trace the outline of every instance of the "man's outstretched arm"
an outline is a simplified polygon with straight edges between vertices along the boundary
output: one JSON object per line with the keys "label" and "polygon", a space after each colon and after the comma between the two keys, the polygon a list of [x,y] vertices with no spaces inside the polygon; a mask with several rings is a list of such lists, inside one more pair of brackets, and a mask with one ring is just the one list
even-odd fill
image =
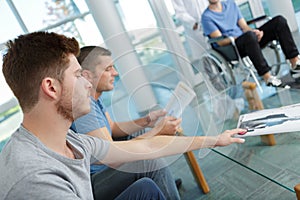
{"label": "man's outstretched arm", "polygon": [[242,129],[235,129],[231,130],[228,130],[221,134],[217,136],[198,136],[194,137],[176,136],[157,136],[139,140],[127,141],[115,142],[111,142],[111,144],[108,152],[104,159],[100,162],[108,165],[112,165],[134,161],[141,160],[150,159],[154,159],[167,156],[184,153],[185,152],[203,148],[212,148],[218,146],[226,146],[235,143],[244,143],[245,140],[241,138],[235,138],[234,135],[246,132],[246,130]]}

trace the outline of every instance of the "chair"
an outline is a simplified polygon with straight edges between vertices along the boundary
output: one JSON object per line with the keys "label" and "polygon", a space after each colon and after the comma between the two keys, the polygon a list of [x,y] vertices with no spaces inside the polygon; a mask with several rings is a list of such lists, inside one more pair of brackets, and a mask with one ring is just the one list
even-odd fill
{"label": "chair", "polygon": [[[212,48],[207,51],[207,53],[202,56],[201,59],[204,69],[210,80],[217,90],[220,91],[231,86],[235,85],[239,82],[234,74],[234,69],[239,69],[243,73],[245,77],[243,81],[248,81],[251,76],[254,80],[259,88],[261,88],[256,71],[251,61],[247,56],[242,58],[238,52],[235,42],[234,38],[230,37],[231,45],[215,47],[215,43],[225,38],[225,35],[217,38],[209,38],[208,42]],[[263,53],[269,55],[264,57],[270,57],[275,59],[275,61],[268,64],[271,66],[271,73],[276,76],[280,70],[280,65],[285,62],[281,62],[281,55],[280,53],[281,49],[278,41],[272,41],[263,49]],[[250,25],[259,21],[269,19],[266,15],[259,17],[246,22]]]}

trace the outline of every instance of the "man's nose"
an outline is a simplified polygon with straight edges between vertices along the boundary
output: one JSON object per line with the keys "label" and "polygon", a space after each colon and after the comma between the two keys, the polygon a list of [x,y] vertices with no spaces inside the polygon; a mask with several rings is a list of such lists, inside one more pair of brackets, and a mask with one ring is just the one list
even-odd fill
{"label": "man's nose", "polygon": [[119,75],[116,69],[115,68],[114,66],[113,68],[113,74],[114,76],[118,76]]}

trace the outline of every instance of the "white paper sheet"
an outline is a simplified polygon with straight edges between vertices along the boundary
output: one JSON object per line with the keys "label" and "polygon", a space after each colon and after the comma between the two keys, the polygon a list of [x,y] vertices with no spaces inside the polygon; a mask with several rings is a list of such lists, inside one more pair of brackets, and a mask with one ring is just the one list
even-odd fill
{"label": "white paper sheet", "polygon": [[292,105],[270,109],[266,109],[246,114],[240,115],[237,127],[239,128],[243,128],[248,130],[246,134],[242,135],[238,135],[235,137],[243,137],[261,135],[281,133],[300,131],[300,104],[294,104]]}
{"label": "white paper sheet", "polygon": [[170,99],[165,108],[167,112],[167,115],[176,117],[177,118],[181,117],[182,113],[185,108],[193,99],[196,95],[194,91],[188,85],[183,82],[179,82],[176,87],[173,93],[172,94]]}

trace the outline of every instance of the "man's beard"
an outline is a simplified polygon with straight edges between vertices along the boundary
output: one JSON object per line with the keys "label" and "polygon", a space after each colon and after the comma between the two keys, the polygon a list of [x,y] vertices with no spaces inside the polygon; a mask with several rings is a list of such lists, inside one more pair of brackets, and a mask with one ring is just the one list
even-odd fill
{"label": "man's beard", "polygon": [[218,3],[218,1],[214,2],[214,1],[209,0],[209,4],[212,5],[214,5]]}
{"label": "man's beard", "polygon": [[58,103],[57,101],[56,107],[57,105],[57,110],[58,114],[60,114],[66,119],[70,121],[74,121],[74,118],[72,110],[72,102],[69,97],[71,96],[67,94],[66,94],[63,89],[62,93],[62,97]]}

